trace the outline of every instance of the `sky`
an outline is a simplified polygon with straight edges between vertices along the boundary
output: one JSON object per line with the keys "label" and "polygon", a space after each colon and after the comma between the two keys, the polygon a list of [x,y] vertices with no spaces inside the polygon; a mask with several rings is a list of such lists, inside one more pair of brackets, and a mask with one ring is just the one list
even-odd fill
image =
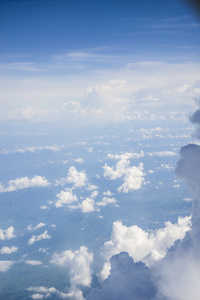
{"label": "sky", "polygon": [[0,279],[2,284],[0,299],[21,299],[122,300],[199,300],[200,292],[198,281],[200,273],[199,246],[200,198],[199,181],[200,129],[200,59],[199,55],[200,15],[195,5],[188,1],[168,0],[120,1],[16,0],[0,0],[0,152]]}

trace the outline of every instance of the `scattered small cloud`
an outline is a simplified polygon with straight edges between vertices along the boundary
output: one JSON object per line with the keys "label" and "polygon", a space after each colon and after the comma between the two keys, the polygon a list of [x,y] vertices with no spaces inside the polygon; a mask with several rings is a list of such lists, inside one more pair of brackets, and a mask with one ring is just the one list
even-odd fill
{"label": "scattered small cloud", "polygon": [[51,239],[51,236],[49,235],[47,229],[45,232],[39,235],[38,236],[34,235],[28,240],[28,244],[31,245],[38,241],[45,239]]}
{"label": "scattered small cloud", "polygon": [[42,223],[37,224],[35,227],[31,225],[29,225],[27,226],[27,230],[30,231],[36,230],[45,226],[46,226],[46,224],[41,222]]}
{"label": "scattered small cloud", "polygon": [[17,236],[14,235],[14,230],[15,230],[13,226],[10,226],[8,229],[4,230],[0,229],[0,240],[4,240],[8,239],[8,240]]}
{"label": "scattered small cloud", "polygon": [[0,254],[10,254],[15,252],[19,249],[18,248],[14,246],[10,247],[7,247],[5,246],[0,249]]}
{"label": "scattered small cloud", "polygon": [[0,188],[0,192],[10,192],[15,191],[32,187],[46,187],[52,184],[44,177],[38,176],[36,174],[36,176],[30,179],[27,177],[18,178],[14,180],[10,180],[8,183],[8,187],[6,189],[1,183]]}

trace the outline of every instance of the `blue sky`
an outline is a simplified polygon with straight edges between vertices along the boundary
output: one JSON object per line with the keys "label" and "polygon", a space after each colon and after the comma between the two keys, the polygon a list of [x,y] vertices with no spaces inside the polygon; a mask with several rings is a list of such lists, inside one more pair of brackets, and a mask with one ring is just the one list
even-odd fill
{"label": "blue sky", "polygon": [[[198,92],[199,60],[199,29],[198,16],[191,6],[181,1],[169,1],[165,2],[157,1],[67,1],[0,1],[0,38],[1,42],[0,53],[1,100],[2,108],[1,119],[33,119],[35,115],[39,115],[38,120],[62,119],[66,105],[76,107],[73,111],[79,111],[78,115],[85,117],[84,111],[92,111],[98,107],[103,109],[103,113],[112,108],[115,101],[125,108],[120,110],[133,110],[129,106],[133,103],[150,103],[154,99],[166,104],[173,104],[182,105],[185,110],[193,106],[192,100]],[[115,89],[114,85],[118,85],[119,100],[113,93]],[[114,101],[105,108],[108,97]],[[176,93],[175,89],[183,91],[181,95]],[[169,90],[174,92],[166,97]],[[133,108],[138,111],[138,106]]]}
{"label": "blue sky", "polygon": [[62,53],[68,51],[76,51],[82,49],[91,49],[99,47],[109,47],[111,52],[123,53],[136,56],[145,55],[147,58],[154,54],[158,55],[161,50],[165,55],[173,50],[169,47],[198,47],[197,35],[198,30],[197,17],[189,5],[181,1],[167,1],[167,2],[155,1],[106,1],[11,1],[7,0],[0,3],[1,11],[0,25],[1,29],[0,35],[1,41],[1,55],[23,55],[26,61],[26,55],[31,55],[33,59],[39,59],[40,55],[45,56]]}

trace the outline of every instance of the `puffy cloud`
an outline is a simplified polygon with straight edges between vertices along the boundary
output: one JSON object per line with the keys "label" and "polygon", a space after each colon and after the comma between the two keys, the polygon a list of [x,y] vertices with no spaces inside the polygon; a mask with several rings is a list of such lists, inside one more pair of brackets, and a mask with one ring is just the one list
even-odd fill
{"label": "puffy cloud", "polygon": [[11,247],[7,247],[5,246],[0,249],[0,254],[10,254],[15,252],[19,249],[18,248],[13,246]]}
{"label": "puffy cloud", "polygon": [[89,253],[87,248],[83,246],[79,249],[80,250],[74,251],[68,250],[63,252],[60,254],[55,253],[52,257],[51,262],[52,263],[66,268],[69,269],[69,273],[71,277],[70,282],[71,286],[68,294],[68,298],[73,299],[83,299],[82,293],[80,289],[81,286],[90,287],[92,278],[91,277],[91,270],[90,266],[93,261],[93,253]]}
{"label": "puffy cloud", "polygon": [[14,180],[10,180],[8,183],[8,187],[6,188],[4,188],[1,184],[0,187],[0,192],[9,192],[32,187],[45,187],[50,185],[51,183],[44,177],[38,176],[36,176],[30,179],[27,177],[18,178]]}
{"label": "puffy cloud", "polygon": [[73,184],[73,187],[76,188],[80,188],[86,185],[87,181],[87,177],[84,171],[78,172],[74,166],[71,166],[68,171],[68,174],[66,178],[61,178],[60,180],[56,180],[56,184],[54,185],[65,185],[67,183]]}
{"label": "puffy cloud", "polygon": [[127,227],[118,221],[113,223],[113,227],[111,235],[111,240],[105,243],[103,248],[102,253],[106,260],[106,264],[104,265],[104,269],[100,275],[104,276],[108,275],[109,267],[107,263],[112,256],[121,252],[126,251],[136,262],[141,261],[145,262],[147,265],[151,265],[155,262],[161,260],[166,254],[167,250],[173,245],[175,241],[179,239],[183,239],[187,231],[190,230],[190,217],[180,218],[179,216],[177,224],[173,224],[169,221],[165,223],[165,227],[161,229],[155,231],[147,232],[135,225],[130,227]]}
{"label": "puffy cloud", "polygon": [[48,234],[47,229],[45,232],[39,235],[38,236],[34,235],[28,240],[28,244],[31,245],[38,241],[42,240],[43,239],[51,239],[51,236]]}
{"label": "puffy cloud", "polygon": [[92,290],[86,300],[108,300],[112,299],[119,300],[123,299],[126,300],[153,300],[156,295],[157,290],[151,278],[150,272],[144,263],[140,262],[134,263],[133,259],[125,252],[123,252],[117,255],[116,255],[111,258],[111,271],[109,276],[103,283],[102,287],[99,289],[97,288]]}
{"label": "puffy cloud", "polygon": [[67,189],[66,191],[62,191],[55,196],[58,198],[55,204],[56,207],[63,207],[64,204],[67,204],[68,205],[78,200],[76,195],[73,194],[72,189]]}
{"label": "puffy cloud", "polygon": [[198,282],[198,279],[200,275],[200,228],[200,162],[200,147],[194,144],[190,144],[181,148],[180,153],[181,157],[175,170],[175,174],[181,179],[186,181],[194,194],[195,194],[192,205],[192,217],[191,221],[192,225],[191,230],[186,234],[185,238],[174,246],[167,254],[159,267],[156,268],[155,277],[157,281],[159,292],[156,300],[160,300],[159,295],[163,295],[167,299],[183,300],[190,299],[198,300],[200,297],[200,290]]}
{"label": "puffy cloud", "polygon": [[116,164],[115,169],[111,167],[106,164],[103,166],[104,172],[104,177],[105,177],[111,180],[114,180],[118,178],[123,178],[124,183],[117,189],[120,192],[127,193],[132,190],[137,190],[141,188],[143,183],[145,179],[144,180],[145,173],[143,173],[143,165],[141,162],[138,167],[135,166],[129,167],[130,163],[130,158],[134,158],[143,157],[144,153],[142,151],[140,154],[134,153],[127,153],[120,155],[115,155],[109,154],[108,157],[111,158],[117,159],[118,161]]}
{"label": "puffy cloud", "polygon": [[80,172],[79,173],[73,165],[72,167],[70,167],[68,172],[67,181],[68,183],[72,183],[74,186],[75,187],[82,187],[86,185],[87,177],[84,171]]}
{"label": "puffy cloud", "polygon": [[103,165],[104,173],[104,177],[105,177],[111,180],[116,180],[114,179],[120,178],[125,174],[126,170],[126,169],[130,164],[130,159],[142,157],[144,156],[144,154],[142,150],[140,154],[136,153],[126,153],[119,155],[108,154],[107,156],[108,158],[118,160],[118,161],[116,164],[115,170],[113,167],[109,167],[106,163],[104,167]]}
{"label": "puffy cloud", "polygon": [[108,190],[107,192],[103,192],[103,195],[106,196],[111,196],[115,195]]}
{"label": "puffy cloud", "polygon": [[9,270],[12,266],[12,265],[16,263],[13,261],[9,261],[11,260],[7,261],[0,261],[0,272],[5,272]]}
{"label": "puffy cloud", "polygon": [[136,167],[134,166],[126,169],[125,174],[123,178],[124,183],[117,189],[119,192],[128,193],[128,192],[133,190],[137,190],[141,188],[144,181],[145,180],[143,170],[143,165],[141,162],[138,167]]}
{"label": "puffy cloud", "polygon": [[96,205],[99,206],[107,206],[105,205],[115,203],[118,201],[114,198],[103,197],[102,201],[101,202],[97,202]]}
{"label": "puffy cloud", "polygon": [[68,293],[67,294],[59,291],[55,288],[54,287],[48,288],[47,288],[43,286],[37,286],[35,287],[30,287],[26,290],[37,293],[31,296],[32,299],[46,299],[54,296],[57,298],[63,299],[80,300],[84,300],[82,292],[80,290],[72,291]]}
{"label": "puffy cloud", "polygon": [[85,213],[89,213],[94,211],[96,209],[94,208],[95,202],[93,198],[91,198],[87,197],[86,199],[82,201],[82,203],[78,206],[80,207],[82,212]]}
{"label": "puffy cloud", "polygon": [[14,229],[15,230],[13,226],[9,227],[8,229],[4,230],[0,229],[0,240],[10,239],[15,237],[14,233]]}
{"label": "puffy cloud", "polygon": [[27,226],[27,230],[29,231],[36,230],[45,226],[46,226],[46,224],[41,222],[42,223],[38,223],[35,227],[31,225]]}
{"label": "puffy cloud", "polygon": [[98,189],[99,187],[95,185],[89,184],[88,185],[87,190],[91,191],[94,190]]}

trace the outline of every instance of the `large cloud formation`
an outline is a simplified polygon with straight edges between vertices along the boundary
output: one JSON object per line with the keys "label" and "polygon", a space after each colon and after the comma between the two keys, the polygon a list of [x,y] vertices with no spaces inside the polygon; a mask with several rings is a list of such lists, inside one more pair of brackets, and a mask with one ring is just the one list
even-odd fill
{"label": "large cloud formation", "polygon": [[104,283],[102,289],[93,289],[87,298],[87,300],[120,300],[124,299],[137,300],[149,300],[154,298],[156,294],[156,287],[152,281],[149,269],[142,262],[134,263],[132,258],[125,252],[121,252],[120,254],[116,255],[111,258],[111,272],[109,277]]}
{"label": "large cloud formation", "polygon": [[[180,154],[181,158],[177,164],[175,171],[176,176],[186,181],[195,196],[192,209],[192,217],[179,218],[178,223],[174,225],[167,221],[165,229],[160,229],[153,235],[147,233],[136,226],[133,226],[128,228],[120,222],[113,223],[113,230],[111,240],[104,245],[103,252],[104,256],[108,259],[101,274],[102,279],[108,278],[104,280],[100,289],[93,289],[87,298],[89,300],[94,300],[120,299],[129,300],[133,299],[142,300],[200,300],[200,287],[199,283],[200,273],[200,146],[195,144],[190,144],[181,148]],[[200,115],[199,110],[190,118],[195,123],[200,125]],[[127,251],[136,262],[132,261],[128,254],[121,251]],[[141,260],[146,264],[136,263]],[[113,170],[109,170],[114,177]],[[112,256],[117,253],[119,254]]]}

